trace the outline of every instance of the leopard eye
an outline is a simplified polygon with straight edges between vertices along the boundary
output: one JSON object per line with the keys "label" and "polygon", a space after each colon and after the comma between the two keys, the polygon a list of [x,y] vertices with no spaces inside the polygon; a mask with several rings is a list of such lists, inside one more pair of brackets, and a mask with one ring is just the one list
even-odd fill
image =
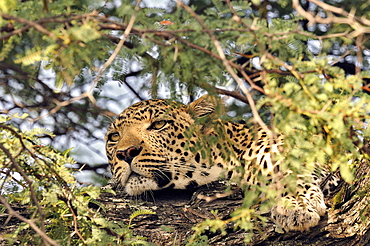
{"label": "leopard eye", "polygon": [[149,130],[158,130],[164,127],[167,123],[167,121],[163,120],[158,120],[160,121],[156,121],[151,124],[148,129]]}
{"label": "leopard eye", "polygon": [[114,142],[118,141],[120,137],[119,134],[120,133],[115,132],[114,133],[110,133],[108,136],[108,141],[110,141]]}

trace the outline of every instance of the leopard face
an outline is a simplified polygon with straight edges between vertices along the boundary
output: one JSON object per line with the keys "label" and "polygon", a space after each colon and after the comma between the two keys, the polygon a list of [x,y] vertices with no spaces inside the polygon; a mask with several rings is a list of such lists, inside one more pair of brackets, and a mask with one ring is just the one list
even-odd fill
{"label": "leopard face", "polygon": [[196,105],[188,106],[167,100],[154,99],[134,104],[122,112],[109,128],[105,138],[107,155],[114,177],[129,195],[138,195],[146,191],[157,190],[166,188],[185,189],[202,185],[217,180],[223,169],[222,165],[211,165],[197,153],[193,153],[190,149],[198,140],[196,134],[185,136],[187,129],[194,124],[195,118],[211,112],[212,108],[208,109],[203,105]]}

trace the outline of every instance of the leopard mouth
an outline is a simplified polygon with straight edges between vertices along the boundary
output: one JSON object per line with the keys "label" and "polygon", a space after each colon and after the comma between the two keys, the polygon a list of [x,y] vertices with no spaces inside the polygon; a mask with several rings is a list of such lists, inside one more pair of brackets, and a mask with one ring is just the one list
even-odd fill
{"label": "leopard mouth", "polygon": [[123,158],[119,159],[126,168],[125,174],[121,176],[120,180],[123,187],[125,187],[126,192],[130,195],[139,195],[147,191],[154,190],[158,190],[175,187],[174,180],[173,181],[174,176],[168,167],[168,161],[165,157],[161,156],[156,156],[156,158],[152,158],[148,154],[142,153],[140,148],[140,155],[135,156],[131,158]]}
{"label": "leopard mouth", "polygon": [[156,183],[158,188],[156,189],[163,189],[168,187],[171,185],[172,177],[172,173],[170,172],[162,171],[158,168],[152,171],[151,170],[151,175],[143,175],[142,172],[138,171],[133,171],[131,168],[131,172],[128,177],[127,181],[128,183],[131,179],[146,180],[150,180]]}

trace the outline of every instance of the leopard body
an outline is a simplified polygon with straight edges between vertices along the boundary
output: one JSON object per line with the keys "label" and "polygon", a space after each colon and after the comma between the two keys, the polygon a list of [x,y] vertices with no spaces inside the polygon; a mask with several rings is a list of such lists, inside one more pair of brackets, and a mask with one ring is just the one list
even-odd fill
{"label": "leopard body", "polygon": [[[162,99],[154,99],[140,102],[133,105],[122,112],[110,126],[106,135],[106,152],[114,178],[124,189],[126,193],[133,196],[152,191],[169,188],[176,189],[190,189],[216,181],[221,177],[229,179],[243,180],[240,184],[266,185],[277,190],[282,189],[280,180],[288,175],[290,171],[280,171],[280,161],[274,161],[272,155],[278,155],[283,142],[281,138],[270,139],[264,130],[259,127],[248,127],[244,124],[225,122],[215,119],[204,122],[198,120],[212,114],[215,109],[215,102],[203,97],[188,105]],[[286,231],[295,230],[303,231],[318,224],[320,217],[325,214],[324,192],[336,185],[338,180],[333,179],[328,187],[320,188],[320,184],[327,176],[325,171],[325,175],[311,173],[307,174],[299,174],[295,184],[297,188],[294,193],[284,192],[276,205],[271,210],[271,217],[277,225]],[[218,125],[224,133],[221,140],[219,134],[209,125]],[[265,182],[261,182],[261,177],[266,178]],[[236,171],[238,167],[242,167],[242,171]],[[211,138],[216,141],[206,141]]]}

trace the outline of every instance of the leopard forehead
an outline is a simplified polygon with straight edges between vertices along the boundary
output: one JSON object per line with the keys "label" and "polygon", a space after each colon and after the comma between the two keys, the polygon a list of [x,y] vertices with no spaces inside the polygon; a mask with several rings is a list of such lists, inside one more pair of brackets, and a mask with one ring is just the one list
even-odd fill
{"label": "leopard forehead", "polygon": [[152,99],[148,100],[139,102],[132,105],[126,109],[118,116],[114,122],[113,126],[119,127],[124,124],[129,125],[135,123],[139,123],[146,120],[155,120],[159,118],[168,116],[169,117],[176,117],[177,113],[186,111],[186,106],[178,102],[165,99]]}

